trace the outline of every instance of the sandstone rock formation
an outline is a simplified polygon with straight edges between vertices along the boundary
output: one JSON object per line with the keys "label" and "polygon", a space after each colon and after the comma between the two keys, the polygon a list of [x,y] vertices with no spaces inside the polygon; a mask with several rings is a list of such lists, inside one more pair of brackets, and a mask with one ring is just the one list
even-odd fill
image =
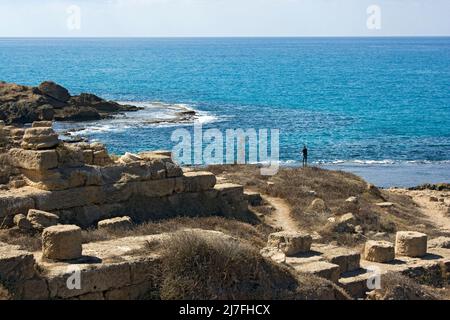
{"label": "sandstone rock formation", "polygon": [[10,83],[0,82],[0,120],[3,120],[6,124],[17,123],[22,124],[40,120],[79,121],[96,120],[110,116],[112,114],[128,111],[138,111],[140,108],[128,105],[121,105],[115,102],[102,99],[92,94],[83,93],[77,96],[71,96],[67,89],[51,81],[45,81],[37,87],[26,86]]}

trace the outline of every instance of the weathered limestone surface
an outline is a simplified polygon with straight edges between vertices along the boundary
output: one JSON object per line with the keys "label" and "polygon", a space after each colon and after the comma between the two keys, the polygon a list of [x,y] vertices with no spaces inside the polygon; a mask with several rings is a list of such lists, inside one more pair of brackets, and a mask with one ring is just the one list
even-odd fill
{"label": "weathered limestone surface", "polygon": [[392,243],[385,241],[375,241],[371,240],[371,241],[366,242],[364,250],[364,259],[368,261],[378,262],[382,263],[391,261],[395,259],[395,253],[394,246]]}
{"label": "weathered limestone surface", "polygon": [[27,187],[15,190],[0,191],[0,218],[4,218],[11,215],[11,219],[15,214],[21,213],[26,215],[29,209],[35,208],[35,202],[33,197],[41,191],[36,189]]}
{"label": "weathered limestone surface", "polygon": [[263,202],[263,200],[260,193],[258,192],[246,191],[244,194],[248,202],[251,206],[260,206]]}
{"label": "weathered limestone surface", "polygon": [[316,261],[318,262],[313,262],[300,265],[294,267],[297,272],[311,274],[319,277],[324,278],[337,283],[339,278],[340,273],[340,269],[338,265],[323,261]]}
{"label": "weathered limestone surface", "polygon": [[396,242],[395,251],[397,255],[402,255],[412,257],[419,257],[424,256],[427,252],[427,235],[422,233],[409,231],[402,231],[397,233],[396,238]]}
{"label": "weathered limestone surface", "polygon": [[30,209],[28,212],[27,219],[33,226],[34,228],[39,229],[43,229],[52,226],[57,225],[59,221],[59,216],[56,215],[51,213],[39,210],[34,209]]}
{"label": "weathered limestone surface", "polygon": [[39,150],[46,149],[50,149],[57,146],[59,143],[58,135],[56,133],[51,127],[43,127],[35,126],[25,130],[24,137],[23,135],[21,147],[24,149]]}
{"label": "weathered limestone surface", "polygon": [[15,149],[11,149],[9,152],[11,163],[15,166],[19,168],[38,171],[43,171],[56,168],[58,165],[58,156],[56,150],[35,150]]}
{"label": "weathered limestone surface", "polygon": [[25,231],[29,231],[33,229],[33,227],[32,223],[28,220],[26,216],[22,214],[16,214],[13,219],[14,225],[15,225],[21,230]]}
{"label": "weathered limestone surface", "polygon": [[0,242],[0,281],[8,287],[9,291],[13,293],[13,299],[44,299],[48,298],[48,293],[45,281],[37,274],[36,267],[36,262],[33,254],[19,249],[19,247]]}
{"label": "weathered limestone surface", "polygon": [[[73,274],[73,264],[66,262],[55,262],[42,259],[41,253],[36,253],[35,255],[39,268],[43,270],[43,274],[48,284],[49,297],[55,299],[85,299],[92,300],[137,299],[141,297],[154,287],[155,276],[157,276],[158,268],[162,258],[156,249],[161,242],[169,236],[168,234],[156,235],[124,238],[107,241],[91,243],[83,245],[83,257],[77,260],[75,264],[80,273],[80,287],[71,289],[67,288],[67,282]],[[149,242],[154,246],[155,250],[149,249]]]}
{"label": "weathered limestone surface", "polygon": [[269,235],[268,246],[271,247],[277,248],[288,256],[292,256],[297,254],[306,252],[310,251],[311,246],[312,242],[312,237],[308,234],[293,232],[282,231],[282,232],[273,233]]}
{"label": "weathered limestone surface", "polygon": [[[100,220],[128,215],[136,222],[182,215],[192,216],[197,215],[219,215],[234,217],[247,213],[248,201],[244,195],[242,186],[230,184],[216,185],[216,177],[210,172],[184,171],[173,162],[168,151],[144,152],[134,155],[129,153],[115,161],[108,154],[105,146],[99,143],[69,143],[59,142],[55,144],[46,142],[58,139],[49,122],[35,122],[32,127],[26,130],[23,139],[22,147],[11,148],[6,154],[8,162],[21,175],[13,181],[21,183],[10,183],[13,189],[0,192],[0,217],[7,217],[8,225],[13,225],[13,216],[17,214],[26,214],[30,208],[54,213],[60,217],[60,223],[75,224],[85,227],[94,225]],[[40,143],[44,143],[46,150],[41,150]]]}
{"label": "weathered limestone surface", "polygon": [[72,225],[56,225],[44,229],[42,236],[43,256],[46,258],[56,260],[71,260],[80,258],[82,253],[82,241],[81,230],[78,226]]}
{"label": "weathered limestone surface", "polygon": [[333,264],[339,265],[341,273],[344,273],[360,269],[360,264],[361,254],[355,250],[351,250],[346,248],[329,245],[314,245],[313,250],[322,254],[322,257],[327,261]]}
{"label": "weathered limestone surface", "polygon": [[207,172],[188,172],[184,174],[184,190],[187,192],[196,192],[208,190],[213,188],[216,184],[216,178],[214,174]]}
{"label": "weathered limestone surface", "polygon": [[125,217],[119,217],[108,219],[102,220],[98,222],[98,229],[110,230],[125,229],[131,228],[133,225],[132,219],[127,216],[123,216]]}

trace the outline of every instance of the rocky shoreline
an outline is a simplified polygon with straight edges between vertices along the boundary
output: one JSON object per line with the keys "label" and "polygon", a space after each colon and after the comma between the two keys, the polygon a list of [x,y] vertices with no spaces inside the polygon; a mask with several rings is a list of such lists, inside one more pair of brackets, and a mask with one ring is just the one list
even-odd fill
{"label": "rocky shoreline", "polygon": [[0,119],[7,124],[24,124],[36,121],[90,121],[108,118],[116,114],[141,110],[141,107],[129,105],[122,105],[116,102],[103,99],[93,94],[87,93],[82,93],[78,95],[72,96],[67,89],[62,86],[51,81],[45,81],[36,87],[21,85],[13,83],[0,82]]}

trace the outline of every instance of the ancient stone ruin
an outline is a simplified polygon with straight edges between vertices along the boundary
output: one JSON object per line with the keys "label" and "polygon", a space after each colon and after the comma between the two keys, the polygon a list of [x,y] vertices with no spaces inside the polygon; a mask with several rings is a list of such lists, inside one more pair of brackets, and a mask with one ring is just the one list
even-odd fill
{"label": "ancient stone ruin", "polygon": [[175,216],[204,216],[215,215],[233,217],[245,215],[248,205],[242,186],[231,184],[216,184],[216,178],[212,173],[184,171],[172,161],[170,153],[161,151],[143,152],[135,155],[127,154],[119,158],[112,158],[101,143],[66,143],[59,140],[58,136],[51,127],[51,122],[34,122],[31,128],[17,129],[7,126],[0,127],[0,134],[9,145],[2,152],[2,160],[5,164],[2,180],[4,184],[0,191],[0,218],[4,225],[17,225],[23,228],[29,228],[30,224],[22,217],[26,216],[32,226],[40,228],[49,226],[48,222],[40,227],[35,214],[30,209],[46,212],[55,215],[59,224],[73,224],[84,228],[95,225],[101,220],[118,217],[128,216],[136,223],[150,220]]}
{"label": "ancient stone ruin", "polygon": [[[151,151],[112,157],[101,143],[69,143],[60,141],[50,122],[35,122],[30,128],[20,129],[0,124],[0,161],[2,170],[0,174],[0,219],[2,226],[40,235],[43,249],[34,253],[22,250],[18,246],[0,243],[0,281],[8,284],[16,299],[139,299],[155,286],[155,273],[162,264],[163,256],[154,248],[171,237],[169,233],[155,235],[130,237],[82,244],[82,228],[94,227],[108,231],[132,228],[136,223],[178,216],[208,216],[215,215],[249,220],[248,204],[261,205],[262,199],[260,194],[243,190],[242,186],[228,183],[218,184],[214,173],[185,170],[172,161],[170,151]],[[450,271],[450,242],[449,238],[435,239],[430,243],[426,234],[404,231],[397,232],[395,244],[387,241],[367,241],[362,252],[330,244],[317,243],[309,233],[281,231],[269,235],[267,245],[261,252],[263,256],[302,274],[311,274],[332,281],[355,298],[364,298],[369,291],[368,282],[375,275],[382,275],[393,271],[419,279],[423,278],[438,282],[447,281]],[[341,229],[354,223],[355,217],[350,213],[342,216],[336,225]],[[232,237],[216,231],[196,230],[203,234],[218,237],[224,241],[231,241]],[[73,277],[78,273],[81,284]],[[347,203],[354,204],[356,199],[349,199]]]}
{"label": "ancient stone ruin", "polygon": [[267,247],[261,250],[262,255],[273,260],[278,263],[285,264],[300,273],[306,273],[325,278],[337,284],[343,288],[354,298],[364,298],[372,289],[369,285],[377,275],[382,279],[383,275],[389,272],[397,272],[415,278],[433,279],[434,284],[447,280],[450,270],[450,253],[448,243],[448,238],[440,239],[428,250],[427,235],[417,232],[401,231],[397,233],[395,245],[387,241],[367,241],[362,255],[353,249],[324,244],[312,243],[312,237],[306,233],[288,232],[280,232],[269,235]]}

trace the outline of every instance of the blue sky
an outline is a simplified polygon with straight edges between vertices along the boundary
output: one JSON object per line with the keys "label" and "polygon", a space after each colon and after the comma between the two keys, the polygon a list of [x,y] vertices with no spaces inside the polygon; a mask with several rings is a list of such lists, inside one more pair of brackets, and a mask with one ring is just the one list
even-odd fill
{"label": "blue sky", "polygon": [[[45,37],[56,36],[221,36],[358,36],[423,35],[450,35],[450,0],[71,0],[0,0],[0,37],[33,36]],[[370,5],[377,5],[381,11],[381,29],[368,29],[366,23],[369,16],[366,11]],[[80,28],[68,27],[68,23],[73,26],[73,14],[66,12],[71,5],[77,5],[81,11]]]}

